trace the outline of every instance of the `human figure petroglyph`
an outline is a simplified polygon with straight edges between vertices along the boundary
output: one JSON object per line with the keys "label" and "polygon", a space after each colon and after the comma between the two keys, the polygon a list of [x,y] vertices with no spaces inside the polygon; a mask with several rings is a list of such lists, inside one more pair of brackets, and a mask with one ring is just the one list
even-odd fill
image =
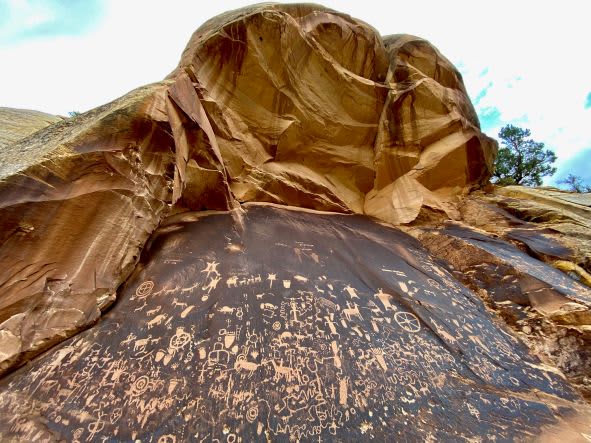
{"label": "human figure petroglyph", "polygon": [[359,297],[355,288],[354,288],[348,284],[344,289],[348,294],[351,299],[357,298],[358,300],[359,298]]}
{"label": "human figure petroglyph", "polygon": [[392,295],[383,292],[382,288],[379,288],[377,293],[373,296],[378,298],[384,307],[385,311],[391,310],[396,312],[397,308],[391,304],[390,300],[392,299]]}
{"label": "human figure petroglyph", "polygon": [[211,262],[207,262],[207,265],[205,269],[200,272],[205,273],[207,273],[206,278],[210,278],[210,274],[214,273],[217,277],[221,276],[216,267],[220,264],[215,260]]}
{"label": "human figure petroglyph", "polygon": [[335,335],[340,337],[340,334],[337,332],[334,320],[334,313],[330,313],[328,316],[322,317],[326,320],[325,321],[329,328],[331,334]]}
{"label": "human figure petroglyph", "polygon": [[211,278],[211,279],[207,286],[203,287],[203,291],[207,291],[208,294],[210,294],[212,289],[216,289],[217,287],[218,282],[222,279],[221,278],[219,275],[217,277]]}
{"label": "human figure petroglyph", "polygon": [[130,332],[125,339],[120,343],[123,345],[127,345],[137,338],[137,336],[132,332]]}

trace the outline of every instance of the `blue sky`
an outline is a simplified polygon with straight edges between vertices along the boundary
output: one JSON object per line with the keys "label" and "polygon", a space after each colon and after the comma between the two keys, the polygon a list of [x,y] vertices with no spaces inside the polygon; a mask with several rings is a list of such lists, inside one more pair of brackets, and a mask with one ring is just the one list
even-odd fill
{"label": "blue sky", "polygon": [[[591,183],[591,63],[589,45],[587,1],[564,0],[560,2],[499,0],[485,3],[471,0],[423,0],[419,2],[387,2],[376,0],[319,0],[325,5],[350,14],[371,24],[383,35],[395,33],[411,33],[428,39],[459,68],[481,120],[483,130],[495,139],[502,125],[510,123],[530,129],[534,140],[543,142],[558,155],[558,174],[545,182],[550,185],[571,172]],[[141,85],[162,79],[174,68],[190,35],[202,22],[215,15],[256,1],[227,0],[216,2],[185,0],[152,1],[148,0],[0,0],[0,106],[26,108],[64,115],[73,110],[84,111],[105,103]]]}

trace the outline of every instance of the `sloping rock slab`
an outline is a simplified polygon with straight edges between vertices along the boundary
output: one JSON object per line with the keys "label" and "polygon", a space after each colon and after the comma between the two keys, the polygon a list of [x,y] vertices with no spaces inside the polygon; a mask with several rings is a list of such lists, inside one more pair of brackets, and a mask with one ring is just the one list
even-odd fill
{"label": "sloping rock slab", "polygon": [[516,240],[524,244],[534,256],[546,256],[554,258],[559,258],[567,260],[573,260],[573,251],[569,248],[563,245],[553,238],[551,236],[554,232],[548,229],[514,229],[507,232],[507,237],[513,240]]}
{"label": "sloping rock slab", "polygon": [[540,365],[519,341],[493,322],[479,298],[432,261],[416,240],[396,229],[385,227],[362,217],[285,210],[269,206],[250,206],[239,225],[229,213],[185,213],[166,220],[149,242],[141,265],[130,278],[116,305],[95,327],[65,342],[3,380],[0,386],[0,424],[3,437],[32,441],[37,439],[91,441],[101,437],[152,442],[193,441],[286,441],[314,439],[404,441],[491,439],[506,441],[550,434],[558,424],[572,441],[583,438],[580,432],[591,432],[584,404],[560,375]]}

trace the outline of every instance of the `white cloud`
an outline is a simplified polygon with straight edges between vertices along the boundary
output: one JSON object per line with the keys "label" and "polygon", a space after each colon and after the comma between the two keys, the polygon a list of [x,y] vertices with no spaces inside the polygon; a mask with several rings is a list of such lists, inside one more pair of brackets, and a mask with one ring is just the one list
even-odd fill
{"label": "white cloud", "polygon": [[[591,90],[591,65],[588,59],[587,3],[574,0],[555,2],[497,0],[493,3],[458,1],[387,2],[370,0],[358,1],[326,0],[323,4],[369,22],[382,34],[411,33],[428,39],[461,69],[469,93],[475,99],[484,88],[488,89],[477,105],[477,110],[498,109],[500,124],[512,122],[531,129],[532,137],[556,151],[562,163],[583,149],[591,147],[590,124],[591,109],[584,109],[586,97]],[[25,107],[63,115],[72,110],[84,111],[109,101],[142,84],[160,80],[173,70],[190,35],[204,21],[221,12],[246,5],[248,1],[198,2],[190,0],[169,0],[165,3],[139,0],[107,0],[104,4],[105,12],[99,25],[91,32],[82,36],[27,41],[11,46],[0,46],[0,59],[4,63],[0,75],[0,106]],[[489,134],[495,137],[499,128],[491,128]]]}

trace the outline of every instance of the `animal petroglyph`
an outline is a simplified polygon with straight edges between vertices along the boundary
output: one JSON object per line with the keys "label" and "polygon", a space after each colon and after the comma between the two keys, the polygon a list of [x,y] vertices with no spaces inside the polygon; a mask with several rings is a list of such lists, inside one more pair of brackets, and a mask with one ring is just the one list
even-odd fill
{"label": "animal petroglyph", "polygon": [[344,289],[347,293],[351,299],[355,298],[359,299],[359,297],[357,293],[357,290],[349,285],[347,285]]}
{"label": "animal petroglyph", "polygon": [[163,314],[159,314],[151,320],[147,322],[148,329],[150,329],[156,325],[161,325],[163,322],[167,317],[167,315]]}
{"label": "animal petroglyph", "polygon": [[353,303],[353,305],[352,306],[348,300],[346,303],[347,304],[347,308],[343,309],[342,312],[347,320],[350,321],[354,318],[356,318],[359,320],[363,320],[363,319],[360,313],[357,303]]}
{"label": "animal petroglyph", "polygon": [[238,277],[239,276],[232,276],[226,280],[226,284],[228,288],[235,287],[237,287]]}

